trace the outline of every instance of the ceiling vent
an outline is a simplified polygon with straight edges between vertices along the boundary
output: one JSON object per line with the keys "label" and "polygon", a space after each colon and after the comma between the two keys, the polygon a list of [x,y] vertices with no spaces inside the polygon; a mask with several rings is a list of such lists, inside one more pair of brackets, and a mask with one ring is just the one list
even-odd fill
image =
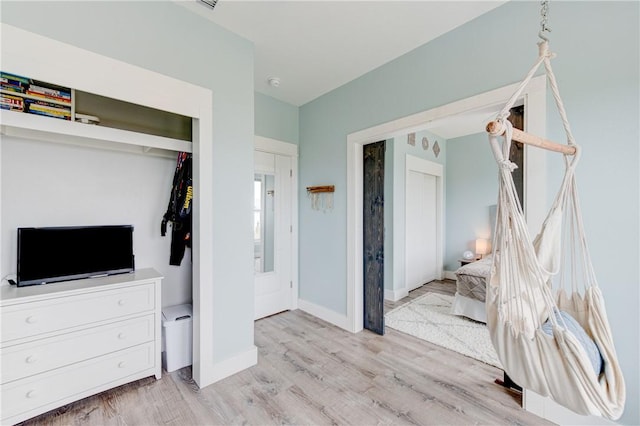
{"label": "ceiling vent", "polygon": [[218,0],[200,0],[200,2],[212,8],[212,9],[215,8],[216,4]]}

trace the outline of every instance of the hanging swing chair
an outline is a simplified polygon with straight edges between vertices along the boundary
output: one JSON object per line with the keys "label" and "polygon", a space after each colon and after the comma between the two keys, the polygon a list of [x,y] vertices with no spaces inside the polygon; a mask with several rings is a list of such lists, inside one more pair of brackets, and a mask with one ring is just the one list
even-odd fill
{"label": "hanging swing chair", "polygon": [[[620,417],[624,409],[625,387],[606,314],[604,301],[593,270],[584,232],[575,177],[575,169],[580,157],[580,149],[574,140],[550,61],[554,56],[549,50],[544,31],[549,31],[546,25],[547,2],[543,2],[543,20],[539,46],[539,57],[516,91],[494,121],[487,125],[490,144],[499,169],[499,192],[494,239],[494,258],[487,291],[487,322],[493,344],[505,371],[520,386],[552,399],[579,414],[601,416],[614,420]],[[511,174],[516,166],[509,161],[509,151],[512,140],[558,152],[564,153],[565,173],[557,195],[537,237],[531,239]],[[509,111],[542,63],[567,137],[567,144],[560,144],[514,129],[507,119]]]}

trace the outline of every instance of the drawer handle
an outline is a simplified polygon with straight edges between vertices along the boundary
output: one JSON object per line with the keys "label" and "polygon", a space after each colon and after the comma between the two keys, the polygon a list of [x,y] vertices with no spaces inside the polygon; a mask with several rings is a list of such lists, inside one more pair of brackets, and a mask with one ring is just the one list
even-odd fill
{"label": "drawer handle", "polygon": [[119,307],[120,306],[124,306],[125,305],[125,301],[124,299],[120,299],[118,302]]}
{"label": "drawer handle", "polygon": [[34,398],[38,395],[37,394],[35,390],[31,390],[26,393],[26,397],[32,399],[30,398]]}
{"label": "drawer handle", "polygon": [[37,361],[37,357],[34,355],[30,355],[25,359],[26,363],[31,364],[35,363]]}
{"label": "drawer handle", "polygon": [[30,316],[26,318],[26,322],[29,324],[34,324],[38,322],[38,318],[35,316]]}
{"label": "drawer handle", "polygon": [[118,367],[120,368],[124,368],[126,365],[125,361],[122,361],[118,363]]}
{"label": "drawer handle", "polygon": [[122,333],[119,333],[117,337],[119,338],[117,339],[124,340],[126,337],[125,333],[121,332]]}

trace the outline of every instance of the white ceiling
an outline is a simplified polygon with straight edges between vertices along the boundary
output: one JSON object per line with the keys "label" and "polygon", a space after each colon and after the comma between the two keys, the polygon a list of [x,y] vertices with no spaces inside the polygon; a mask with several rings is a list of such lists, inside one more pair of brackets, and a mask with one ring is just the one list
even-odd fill
{"label": "white ceiling", "polygon": [[[345,1],[271,1],[220,0],[213,10],[196,0],[178,1],[178,3],[254,43],[255,47],[255,90],[297,106],[302,105],[398,57],[504,3],[506,1]],[[270,77],[278,77],[281,82],[279,88],[271,87],[267,81]]]}

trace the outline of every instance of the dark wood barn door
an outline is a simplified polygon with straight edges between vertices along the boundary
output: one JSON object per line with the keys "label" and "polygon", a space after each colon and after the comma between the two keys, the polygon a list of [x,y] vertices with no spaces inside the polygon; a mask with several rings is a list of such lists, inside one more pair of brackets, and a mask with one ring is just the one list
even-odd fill
{"label": "dark wood barn door", "polygon": [[363,146],[363,247],[364,289],[364,328],[379,334],[384,334],[384,271],[383,267],[384,259],[384,169],[385,141],[381,141]]}
{"label": "dark wood barn door", "polygon": [[[510,160],[518,166],[512,173],[512,175],[520,203],[523,211],[525,207],[524,190],[524,146],[522,143],[513,141],[511,146],[510,153]],[[510,115],[508,118],[514,128],[524,131],[524,106],[518,106],[520,107],[515,107],[510,110]]]}

